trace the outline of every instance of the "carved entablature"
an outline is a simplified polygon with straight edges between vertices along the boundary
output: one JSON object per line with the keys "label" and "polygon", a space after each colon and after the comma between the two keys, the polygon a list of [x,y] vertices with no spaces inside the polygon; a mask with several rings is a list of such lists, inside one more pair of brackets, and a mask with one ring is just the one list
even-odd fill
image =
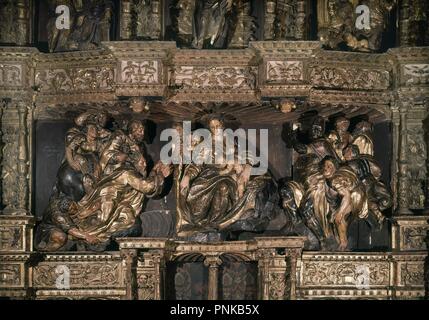
{"label": "carved entablature", "polygon": [[6,96],[13,96],[16,91],[25,91],[27,99],[35,94],[37,103],[52,103],[58,101],[54,96],[62,96],[61,101],[72,103],[115,100],[119,96],[156,96],[174,100],[211,101],[221,99],[227,101],[254,101],[264,97],[280,97],[289,96],[310,97],[311,101],[381,105],[389,105],[392,100],[392,90],[398,81],[401,86],[400,92],[413,96],[418,92],[420,97],[426,91],[427,51],[423,48],[407,49],[393,49],[385,54],[364,54],[337,52],[321,50],[319,42],[252,42],[247,50],[198,50],[178,49],[173,42],[146,42],[105,42],[99,50],[50,54],[37,53],[35,49],[30,50],[6,48],[0,50],[3,59],[0,71],[0,90],[4,91]]}
{"label": "carved entablature", "polygon": [[88,52],[51,54],[45,55],[41,54],[37,56],[36,60],[35,81],[34,79],[35,87],[38,92],[37,101],[41,102],[58,101],[55,97],[64,96],[64,101],[80,100],[75,96],[84,95],[86,100],[105,98],[107,100],[114,95],[115,85],[115,66],[113,58],[109,52],[97,51],[86,51]]}
{"label": "carved entablature", "polygon": [[317,56],[317,60],[311,63],[309,73],[313,88],[328,89],[339,89],[351,91],[384,91],[390,88],[392,81],[391,73],[392,67],[387,59],[386,55],[377,55],[349,53],[344,53],[340,54],[331,52],[321,51]]}

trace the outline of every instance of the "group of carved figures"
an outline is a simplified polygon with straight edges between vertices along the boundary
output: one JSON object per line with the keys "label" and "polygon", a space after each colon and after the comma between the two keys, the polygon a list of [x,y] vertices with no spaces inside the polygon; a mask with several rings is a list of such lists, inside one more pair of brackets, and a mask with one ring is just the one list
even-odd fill
{"label": "group of carved figures", "polygon": [[[307,236],[307,249],[338,250],[348,250],[347,229],[352,219],[364,219],[374,228],[380,227],[384,218],[382,211],[390,207],[392,203],[391,193],[380,180],[381,170],[373,158],[374,148],[371,136],[372,125],[365,121],[359,123],[352,134],[348,132],[349,120],[341,117],[336,122],[336,130],[324,136],[324,120],[317,116],[311,128],[311,141],[305,145],[298,140],[298,130],[291,130],[287,136],[287,141],[300,155],[295,164],[297,173],[294,180],[279,184],[269,171],[261,175],[251,175],[253,163],[251,159],[245,162],[217,162],[165,164],[159,160],[150,171],[144,145],[145,127],[143,121],[131,120],[125,129],[109,130],[106,125],[109,117],[106,113],[87,111],[75,120],[76,126],[67,131],[65,157],[57,175],[57,179],[48,207],[36,232],[36,248],[41,251],[58,251],[76,248],[83,250],[105,250],[115,237],[142,236],[142,225],[151,228],[150,223],[142,223],[146,216],[144,206],[147,198],[157,197],[168,192],[174,192],[176,200],[175,238],[193,241],[215,241],[244,239],[260,235]],[[223,114],[214,114],[203,117],[202,121],[212,134],[213,144],[226,142],[215,139],[226,139],[216,134],[217,130],[225,128],[226,118]],[[183,141],[183,125],[177,122],[174,126],[181,138],[172,148],[186,147]],[[173,178],[174,183],[171,191],[165,188],[168,176]],[[190,148],[194,150],[200,141],[192,141]],[[220,159],[213,151],[212,159]],[[157,214],[167,214],[161,210]]]}
{"label": "group of carved figures", "polygon": [[[364,0],[360,1],[352,0],[324,0],[321,2],[326,4],[326,8],[327,18],[323,27],[319,28],[319,38],[324,45],[329,48],[336,49],[344,47],[354,51],[359,51],[368,52],[380,50],[382,42],[383,35],[387,29],[389,22],[389,15],[395,4],[395,0]],[[357,10],[359,5],[368,9]]]}
{"label": "group of carved figures", "polygon": [[[161,34],[163,21],[161,17],[162,3],[158,0],[141,0],[130,2],[131,15],[126,38],[157,40],[168,39],[177,40],[179,44],[199,49],[210,48],[245,47],[249,41],[255,39],[256,18],[251,15],[251,0],[174,0],[171,5],[172,24],[168,27],[166,36]],[[335,49],[347,49],[355,51],[378,51],[381,47],[383,35],[386,31],[389,23],[389,17],[396,0],[359,1],[351,0],[321,0],[317,7],[319,19],[318,36],[325,47]],[[109,41],[112,22],[113,5],[111,0],[50,0],[51,17],[47,25],[50,52],[91,49],[103,41]],[[304,5],[305,1],[289,0],[279,0],[265,2],[265,13],[264,40],[307,40],[310,8]],[[70,29],[57,29],[58,14],[54,10],[59,5],[67,5],[70,9]],[[358,13],[355,8],[362,4],[369,10]],[[358,27],[356,21],[362,19],[362,27]]]}
{"label": "group of carved figures", "polygon": [[300,156],[296,162],[296,180],[286,183],[283,192],[289,195],[288,205],[296,220],[300,220],[308,227],[318,240],[322,249],[331,249],[346,250],[348,246],[348,227],[351,221],[356,218],[365,219],[372,228],[381,228],[384,218],[383,211],[392,206],[392,196],[388,187],[380,181],[382,172],[374,158],[374,147],[371,135],[373,129],[372,124],[366,121],[359,122],[352,133],[348,132],[350,121],[344,117],[339,117],[335,122],[335,130],[324,136],[325,123],[323,118],[316,117],[311,127],[310,142],[306,144],[300,143],[297,137],[297,129],[289,135],[289,142]]}

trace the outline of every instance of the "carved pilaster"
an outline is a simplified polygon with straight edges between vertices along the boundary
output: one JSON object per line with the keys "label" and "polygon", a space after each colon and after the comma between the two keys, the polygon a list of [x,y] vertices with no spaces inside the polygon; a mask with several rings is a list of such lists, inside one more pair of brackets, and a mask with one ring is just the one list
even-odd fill
{"label": "carved pilaster", "polygon": [[218,255],[208,255],[210,256],[206,256],[204,261],[204,265],[209,268],[208,290],[208,300],[218,300],[218,283],[219,267],[222,263],[222,261]]}
{"label": "carved pilaster", "polygon": [[399,153],[398,166],[399,170],[398,175],[398,203],[397,214],[402,215],[407,215],[412,213],[409,209],[409,185],[407,159],[407,120],[408,102],[402,102],[400,106],[400,130]]}
{"label": "carved pilaster", "polygon": [[30,33],[31,27],[30,29],[31,23],[30,24],[31,18],[31,0],[17,0],[16,3],[17,10],[16,31],[16,44],[22,46],[30,43],[30,37],[31,39]]}
{"label": "carved pilaster", "polygon": [[133,300],[137,298],[137,281],[136,277],[137,255],[137,249],[121,249],[121,256],[123,260],[123,264],[125,271],[125,278],[126,294],[124,297],[125,300]]}
{"label": "carved pilaster", "polygon": [[399,146],[401,137],[400,136],[400,118],[399,109],[397,105],[392,106],[392,144],[393,142],[392,150],[393,158],[392,156],[391,173],[391,183],[390,185],[394,196],[393,203],[393,210],[396,210],[398,206],[398,188],[399,184],[397,175],[399,171]]}
{"label": "carved pilaster", "polygon": [[409,0],[402,0],[399,9],[399,42],[400,46],[405,47],[409,45],[409,41],[410,17],[410,5]]}
{"label": "carved pilaster", "polygon": [[399,45],[402,47],[407,47],[424,46],[429,44],[428,40],[429,34],[428,28],[429,22],[429,5],[427,0],[402,0],[399,9]]}
{"label": "carved pilaster", "polygon": [[275,15],[276,9],[276,1],[274,0],[265,0],[265,13],[264,17],[265,21],[264,24],[264,39],[266,40],[270,40],[274,39],[275,33],[274,31],[276,14]]}
{"label": "carved pilaster", "polygon": [[304,40],[307,38],[308,28],[307,18],[309,9],[306,0],[266,0],[265,5],[265,13],[264,20],[265,18],[264,31],[264,40],[287,40],[291,39],[298,40]]}
{"label": "carved pilaster", "polygon": [[164,255],[163,251],[157,251],[152,254],[152,257],[155,270],[154,271],[154,277],[156,281],[154,288],[154,299],[157,300],[163,299],[165,291],[164,284],[165,286],[165,262]]}
{"label": "carved pilaster", "polygon": [[302,248],[293,248],[291,249],[287,249],[286,253],[287,265],[289,277],[288,281],[289,281],[290,288],[289,297],[290,300],[296,300],[297,298],[297,275],[299,274],[298,269],[298,260],[301,256],[302,250]]}
{"label": "carved pilaster", "polygon": [[130,40],[132,36],[132,7],[131,0],[122,0],[120,3],[120,34],[119,36],[121,40]]}
{"label": "carved pilaster", "polygon": [[257,252],[258,266],[259,291],[259,295],[258,299],[265,300],[270,300],[270,274],[269,269],[271,261],[273,254],[271,250],[266,250],[262,249]]}
{"label": "carved pilaster", "polygon": [[3,204],[5,207],[4,214],[13,215],[26,215],[29,211],[29,182],[28,178],[29,174],[28,136],[27,120],[28,112],[28,108],[25,102],[20,101],[16,103],[8,103],[4,111],[5,115],[2,120],[3,144],[2,175]]}
{"label": "carved pilaster", "polygon": [[29,190],[28,185],[29,157],[28,159],[28,147],[27,143],[28,139],[27,120],[28,110],[27,106],[23,102],[19,102],[17,106],[18,110],[19,122],[18,149],[18,199],[17,203],[18,207],[17,209],[25,213],[28,209]]}
{"label": "carved pilaster", "polygon": [[427,150],[426,159],[426,171],[425,192],[425,196],[426,194],[425,201],[425,208],[422,214],[429,215],[429,117],[427,117],[424,121],[424,133],[426,144],[426,152]]}
{"label": "carved pilaster", "polygon": [[18,0],[14,1],[8,0],[0,0],[0,21],[3,21],[0,25],[0,43],[13,44],[21,46],[28,45],[31,41],[31,16],[32,0]]}

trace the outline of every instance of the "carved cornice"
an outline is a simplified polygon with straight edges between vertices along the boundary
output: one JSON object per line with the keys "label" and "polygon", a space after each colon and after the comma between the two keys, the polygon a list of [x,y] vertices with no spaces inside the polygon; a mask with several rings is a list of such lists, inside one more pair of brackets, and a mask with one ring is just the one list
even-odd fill
{"label": "carved cornice", "polygon": [[429,60],[429,47],[403,47],[399,48],[393,48],[388,50],[387,53],[388,54],[396,58],[398,62],[404,63],[407,62],[420,61],[424,61],[428,62]]}

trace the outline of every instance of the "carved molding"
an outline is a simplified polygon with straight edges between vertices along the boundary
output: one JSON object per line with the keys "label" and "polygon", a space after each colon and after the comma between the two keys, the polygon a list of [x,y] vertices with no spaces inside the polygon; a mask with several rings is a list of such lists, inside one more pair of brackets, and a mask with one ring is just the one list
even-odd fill
{"label": "carved molding", "polygon": [[362,68],[348,68],[344,67],[322,66],[312,66],[310,70],[310,78],[314,87],[331,88],[340,88],[360,90],[385,90],[389,88],[390,84],[390,80],[389,71],[383,70],[378,70]]}

